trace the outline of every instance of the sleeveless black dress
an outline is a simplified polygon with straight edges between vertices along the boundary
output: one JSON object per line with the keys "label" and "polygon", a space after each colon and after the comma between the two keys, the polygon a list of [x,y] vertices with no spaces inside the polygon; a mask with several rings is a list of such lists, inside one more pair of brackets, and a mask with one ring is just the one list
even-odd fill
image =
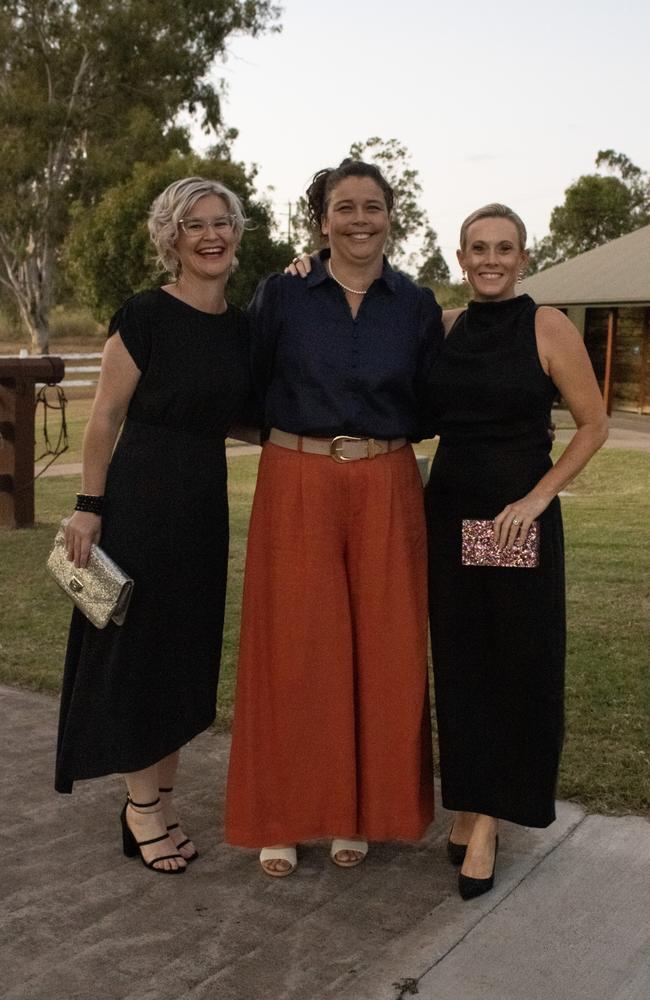
{"label": "sleeveless black dress", "polygon": [[437,411],[440,440],[425,495],[429,538],[430,615],[443,802],[447,809],[476,812],[533,827],[545,827],[555,819],[555,787],[563,735],[563,706],[565,631],[563,537],[559,499],[555,498],[540,518],[540,565],[535,569],[461,566],[461,522],[463,518],[493,519],[507,503],[523,498],[551,466],[548,426],[555,387],[540,365],[535,338],[535,303],[527,294],[502,302],[470,304],[449,333],[431,377],[431,396]]}
{"label": "sleeveless black dress", "polygon": [[232,306],[217,316],[193,308],[160,289],[134,295],[113,317],[108,332],[119,334],[142,374],[129,406],[127,418],[110,464],[106,483],[101,546],[134,580],[134,593],[125,623],[98,630],[76,609],[73,614],[66,656],[61,703],[55,785],[59,792],[71,792],[74,780],[146,768],[182,746],[214,721],[224,613],[228,550],[228,514],[224,439],[231,425],[241,418],[249,394],[249,339],[245,316]]}

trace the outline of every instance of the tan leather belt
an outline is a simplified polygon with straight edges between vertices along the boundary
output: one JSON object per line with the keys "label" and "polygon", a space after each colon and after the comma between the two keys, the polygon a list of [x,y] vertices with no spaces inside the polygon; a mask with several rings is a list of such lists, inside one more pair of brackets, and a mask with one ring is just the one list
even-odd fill
{"label": "tan leather belt", "polygon": [[338,462],[345,462],[363,459],[371,459],[378,455],[395,451],[405,446],[408,441],[404,438],[389,440],[379,440],[372,438],[362,438],[344,435],[339,435],[333,438],[323,438],[307,437],[286,432],[272,427],[269,437],[270,442],[276,445],[297,451],[328,456]]}

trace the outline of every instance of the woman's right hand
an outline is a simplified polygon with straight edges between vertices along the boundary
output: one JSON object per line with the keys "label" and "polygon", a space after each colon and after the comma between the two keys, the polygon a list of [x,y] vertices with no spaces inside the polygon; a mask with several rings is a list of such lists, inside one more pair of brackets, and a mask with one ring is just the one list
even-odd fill
{"label": "woman's right hand", "polygon": [[88,562],[92,544],[99,544],[101,533],[101,527],[102,521],[100,516],[89,512],[75,511],[66,524],[64,529],[67,558],[78,568],[85,568]]}

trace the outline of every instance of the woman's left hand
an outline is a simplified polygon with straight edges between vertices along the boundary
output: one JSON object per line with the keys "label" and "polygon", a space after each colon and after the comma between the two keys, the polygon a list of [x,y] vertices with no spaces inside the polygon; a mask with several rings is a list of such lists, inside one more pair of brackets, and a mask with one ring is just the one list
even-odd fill
{"label": "woman's left hand", "polygon": [[304,253],[303,255],[294,257],[291,263],[284,269],[284,273],[303,278],[307,277],[312,269],[312,260],[309,254]]}
{"label": "woman's left hand", "polygon": [[510,548],[523,545],[525,541],[532,522],[547,508],[551,498],[544,499],[528,495],[513,503],[507,505],[494,520],[494,539],[499,549]]}

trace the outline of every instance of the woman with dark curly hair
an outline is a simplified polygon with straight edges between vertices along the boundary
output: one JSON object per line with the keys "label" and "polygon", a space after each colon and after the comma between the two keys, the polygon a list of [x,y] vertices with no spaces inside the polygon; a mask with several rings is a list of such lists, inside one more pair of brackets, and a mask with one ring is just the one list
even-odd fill
{"label": "woman with dark curly hair", "polygon": [[316,175],[307,193],[311,215],[327,243],[306,280],[275,274],[260,284],[250,309],[254,382],[265,405],[265,422],[270,431],[261,460],[248,541],[237,694],[227,801],[226,835],[230,843],[260,848],[264,872],[281,877],[295,870],[297,842],[332,837],[331,858],[337,865],[350,868],[364,859],[369,840],[420,839],[434,815],[427,668],[426,544],[422,484],[410,442],[419,437],[420,411],[430,364],[442,338],[441,314],[433,295],[390,267],[384,256],[394,195],[377,166],[350,160]]}

